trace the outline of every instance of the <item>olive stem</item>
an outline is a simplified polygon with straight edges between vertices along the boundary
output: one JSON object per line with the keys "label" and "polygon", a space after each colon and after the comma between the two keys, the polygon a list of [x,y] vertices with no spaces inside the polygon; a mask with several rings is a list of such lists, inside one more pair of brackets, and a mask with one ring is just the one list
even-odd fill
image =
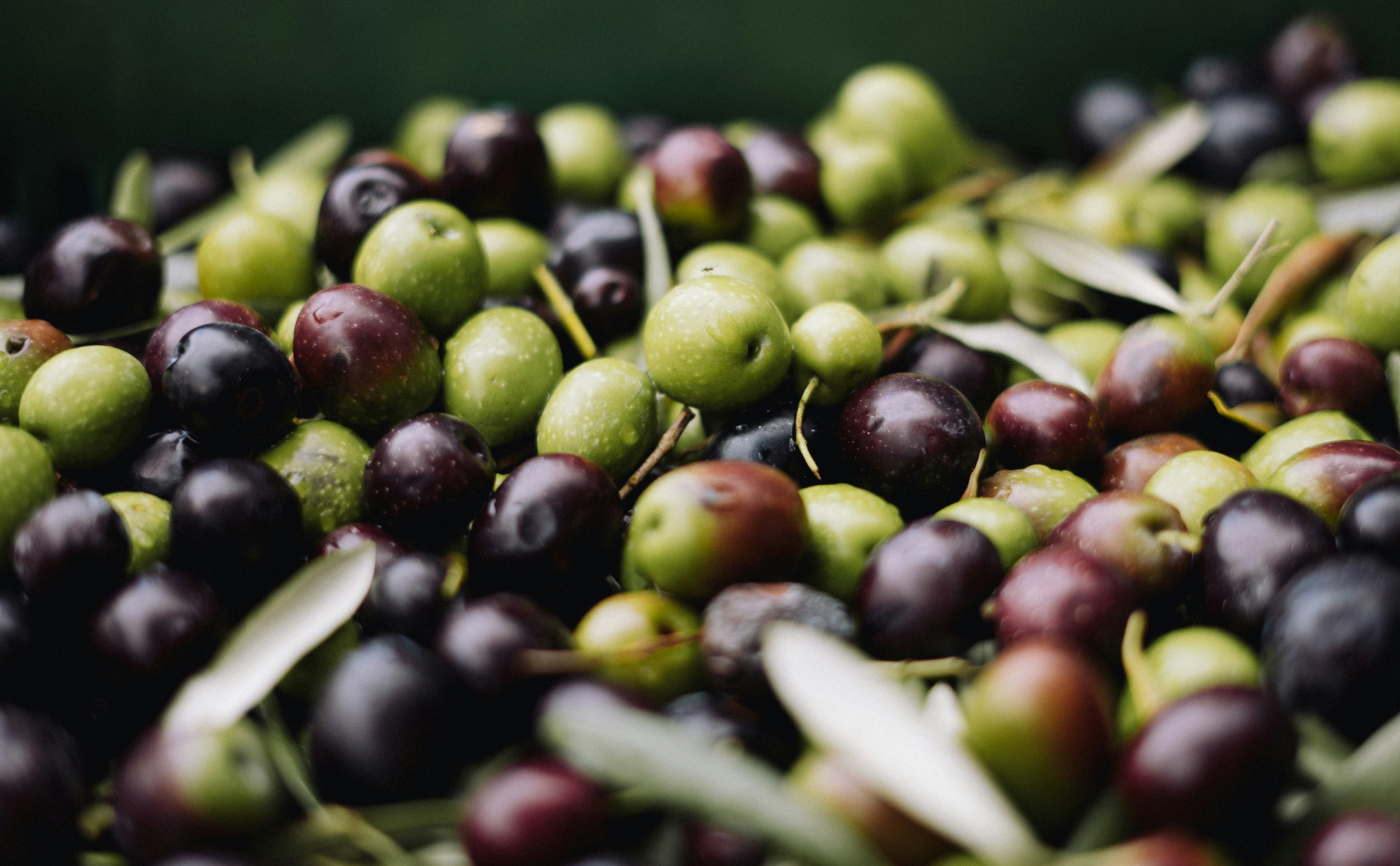
{"label": "olive stem", "polygon": [[884,347],[882,355],[882,365],[891,365],[917,333],[917,328],[913,326],[906,326],[896,332],[894,336]]}
{"label": "olive stem", "polygon": [[1231,276],[1216,294],[1200,311],[1201,316],[1207,319],[1212,318],[1229,299],[1263,254],[1267,243],[1280,224],[1278,218],[1274,216],[1268,223],[1244,258]]}
{"label": "olive stem", "polygon": [[963,493],[960,497],[960,501],[975,498],[977,497],[980,486],[980,475],[985,465],[987,450],[985,447],[979,450],[978,458],[970,475],[968,483]]}
{"label": "olive stem", "polygon": [[656,305],[672,285],[672,266],[660,219],[655,206],[655,178],[653,173],[642,169],[633,180],[631,190],[639,220],[643,244],[646,305],[648,309]]}
{"label": "olive stem", "polygon": [[561,650],[530,649],[522,650],[517,657],[515,670],[526,677],[591,673],[607,665],[643,660],[652,654],[696,641],[701,637],[699,631],[663,635],[629,646],[602,652],[587,652],[575,649]]}
{"label": "olive stem", "polygon": [[542,263],[534,269],[533,274],[537,282],[542,288],[551,307],[569,333],[584,360],[589,360],[597,356],[597,347],[579,317],[569,297],[547,266]]}
{"label": "olive stem", "polygon": [[238,196],[242,198],[248,198],[254,193],[258,180],[258,175],[251,151],[248,147],[244,146],[235,149],[231,154],[229,160],[229,169],[231,181]]}
{"label": "olive stem", "polygon": [[258,711],[264,724],[270,756],[284,786],[306,814],[311,815],[322,809],[323,805],[314,791],[299,753],[282,718],[275,696],[269,695],[259,704]]}
{"label": "olive stem", "polygon": [[683,406],[680,414],[663,435],[655,448],[619,491],[619,497],[624,499],[640,484],[666,453],[673,449],[686,427],[694,416],[693,411],[687,406]]}
{"label": "olive stem", "polygon": [[933,321],[948,316],[967,292],[967,281],[962,277],[957,277],[944,289],[928,299],[915,303],[886,308],[871,312],[869,316],[880,332],[884,333],[908,327],[915,327],[929,324]]}
{"label": "olive stem", "polygon": [[813,393],[821,381],[814,374],[806,386],[797,406],[794,425],[794,434],[797,445],[804,461],[818,481],[822,479],[816,462],[810,452],[806,438],[803,431],[803,424],[806,407]]}
{"label": "olive stem", "polygon": [[151,158],[145,150],[138,149],[131,152],[124,160],[118,169],[114,182],[108,211],[111,216],[140,224],[149,231],[154,228],[154,214],[151,190]]}
{"label": "olive stem", "polygon": [[915,660],[887,661],[877,661],[871,663],[884,673],[898,679],[942,679],[962,676],[977,670],[978,666],[961,657],[951,656],[942,658]]}
{"label": "olive stem", "polygon": [[1155,678],[1145,659],[1143,641],[1147,620],[1146,611],[1136,610],[1129,617],[1125,629],[1121,647],[1121,658],[1136,713],[1139,719],[1148,719],[1164,704]]}
{"label": "olive stem", "polygon": [[1015,173],[1005,168],[994,168],[964,177],[904,208],[897,217],[898,223],[907,223],[945,208],[968,203],[987,196],[1004,186],[1016,177]]}
{"label": "olive stem", "polygon": [[75,347],[102,343],[155,330],[162,321],[159,317],[108,330],[89,334],[69,334],[70,340]]}
{"label": "olive stem", "polygon": [[444,601],[450,601],[459,593],[466,580],[467,574],[467,560],[459,551],[450,551],[445,555],[446,567],[444,579],[440,587],[441,596]]}
{"label": "olive stem", "polygon": [[1195,554],[1201,552],[1202,544],[1200,537],[1188,531],[1176,530],[1169,530],[1158,531],[1155,536],[1160,542],[1175,546],[1191,554]]}

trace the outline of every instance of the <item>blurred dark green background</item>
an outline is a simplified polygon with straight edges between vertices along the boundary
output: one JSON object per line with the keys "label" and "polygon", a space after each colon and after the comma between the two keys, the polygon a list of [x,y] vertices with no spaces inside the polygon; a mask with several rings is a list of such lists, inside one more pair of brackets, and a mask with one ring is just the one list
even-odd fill
{"label": "blurred dark green background", "polygon": [[934,74],[973,129],[1014,145],[1033,159],[1058,153],[1062,112],[1075,89],[1100,73],[1120,74],[1148,84],[1174,82],[1189,59],[1202,51],[1256,58],[1269,37],[1295,13],[1322,8],[1348,24],[1370,73],[1400,74],[1400,1],[1336,0],[1313,4],[1251,0],[715,0],[704,2],[509,0],[488,3],[445,0],[105,0],[0,0],[6,47],[0,54],[0,207],[26,209],[41,226],[60,216],[58,200],[102,201],[111,170],[126,151],[139,145],[220,155],[243,143],[261,155],[320,117],[337,112],[353,118],[358,143],[383,141],[404,108],[426,92],[450,92],[537,110],[566,99],[599,99],[622,113],[644,110],[715,122],[750,115],[798,125],[818,111],[848,73],[866,63],[891,59],[912,62]]}

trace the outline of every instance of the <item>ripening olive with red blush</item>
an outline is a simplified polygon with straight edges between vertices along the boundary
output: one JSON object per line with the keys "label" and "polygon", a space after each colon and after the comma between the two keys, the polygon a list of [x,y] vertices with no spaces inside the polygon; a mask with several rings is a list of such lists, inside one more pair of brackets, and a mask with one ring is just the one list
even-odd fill
{"label": "ripening olive with red blush", "polygon": [[820,187],[821,160],[799,136],[774,129],[761,129],[753,134],[743,145],[742,152],[751,174],[754,192],[784,195],[805,205],[814,212],[821,212],[824,204]]}
{"label": "ripening olive with red blush", "polygon": [[1158,433],[1143,436],[1127,441],[1108,452],[1103,461],[1103,470],[1099,484],[1101,490],[1123,489],[1141,492],[1150,478],[1167,462],[1174,457],[1188,451],[1205,450],[1205,446],[1194,438],[1178,433]]}
{"label": "ripening olive with red blush", "polygon": [[430,182],[403,159],[389,159],[369,154],[335,174],[331,179],[321,202],[315,236],[315,248],[318,257],[340,281],[350,281],[356,254],[365,236],[377,221],[390,210],[407,201],[428,197],[431,192]]}
{"label": "ripening olive with red blush", "polygon": [[670,132],[648,159],[655,178],[655,199],[658,212],[663,222],[677,231],[691,244],[730,236],[738,230],[745,219],[752,190],[750,171],[743,155],[718,130],[705,126],[688,126]]}
{"label": "ripening olive with red blush", "polygon": [[1365,408],[1385,385],[1385,373],[1381,362],[1371,350],[1356,341],[1339,338],[1325,338],[1307,342],[1293,348],[1285,357],[1279,372],[1279,401],[1288,416],[1295,417],[1312,412],[1332,410],[1354,414]]}
{"label": "ripening olive with red blush", "polygon": [[151,234],[136,223],[105,216],[90,216],[63,226],[30,263],[25,276],[23,301],[26,318],[43,319],[65,332],[82,334],[105,331],[135,323],[154,315],[163,283],[161,255]]}
{"label": "ripening olive with red blush", "polygon": [[1158,315],[1143,319],[1128,328],[1098,377],[1095,389],[1105,426],[1110,430],[1132,436],[1165,431],[1208,404],[1208,394],[1215,380],[1215,352],[1207,339],[1183,319],[1174,316]]}
{"label": "ripening olive with red blush", "polygon": [[1400,866],[1400,821],[1380,811],[1358,809],[1343,812],[1330,820],[1313,834],[1299,860],[1300,866]]}
{"label": "ripening olive with red blush", "polygon": [[1187,528],[1176,507],[1154,496],[1129,490],[1117,490],[1104,493],[1087,500],[1053,529],[1047,539],[1048,544],[1067,543],[1115,568],[1143,595],[1159,595],[1174,588],[1186,574],[1191,564],[1191,551],[1183,546]]}
{"label": "ripening olive with red blush", "polygon": [[441,188],[445,199],[473,219],[494,216],[509,216],[540,229],[547,226],[553,194],[553,181],[546,150],[530,115],[512,109],[483,109],[466,114],[447,141]]}
{"label": "ripening olive with red blush", "polygon": [[1019,468],[1034,464],[1041,464],[1062,470],[1097,460],[1104,452],[1104,427],[1097,408],[1090,398],[1074,388],[1042,380],[1034,380],[1013,385],[996,398],[986,416],[986,424],[991,433],[992,449],[1001,465],[1007,468]]}
{"label": "ripening olive with red blush", "polygon": [[533,758],[503,769],[479,788],[468,802],[459,828],[463,844],[474,866],[561,866],[599,844],[609,812],[607,792],[562,762],[548,758]]}
{"label": "ripening olive with red blush", "polygon": [[1004,647],[1032,637],[1045,637],[1061,640],[1099,658],[1110,659],[1117,657],[1128,617],[1136,605],[1136,595],[1131,583],[1112,567],[1069,544],[1063,543],[1039,549],[1022,558],[1008,573],[997,592],[995,610],[997,637]]}

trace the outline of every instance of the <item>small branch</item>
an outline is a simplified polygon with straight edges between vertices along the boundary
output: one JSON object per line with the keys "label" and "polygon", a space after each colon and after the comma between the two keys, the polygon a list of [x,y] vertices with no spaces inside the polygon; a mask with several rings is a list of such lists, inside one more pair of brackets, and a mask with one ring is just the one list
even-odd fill
{"label": "small branch", "polygon": [[811,396],[820,382],[819,378],[814,374],[808,383],[800,399],[797,407],[794,425],[795,429],[794,436],[800,452],[806,464],[818,481],[822,479],[816,462],[810,452],[806,438],[803,431],[803,424],[806,407]]}
{"label": "small branch", "polygon": [[897,679],[942,679],[962,676],[977,670],[978,666],[960,657],[953,656],[935,659],[870,662],[882,672]]}
{"label": "small branch", "polygon": [[976,498],[980,487],[980,475],[984,467],[987,455],[987,448],[981,448],[978,457],[966,487],[959,501]]}
{"label": "small branch", "polygon": [[968,288],[967,281],[962,277],[957,277],[944,289],[928,299],[915,303],[885,308],[868,313],[869,317],[880,332],[885,333],[906,327],[926,325],[933,320],[947,317],[962,299]]}
{"label": "small branch", "polygon": [[605,652],[595,653],[578,650],[550,650],[532,649],[522,650],[517,657],[515,670],[526,677],[580,674],[591,673],[606,665],[619,664],[643,660],[655,653],[697,641],[701,638],[700,631],[663,635],[629,646]]}
{"label": "small branch", "polygon": [[1209,320],[1226,303],[1263,254],[1267,243],[1279,225],[1279,221],[1276,217],[1271,219],[1245,257],[1228,280],[1211,300],[1201,309],[1201,315]]}
{"label": "small branch", "polygon": [[645,478],[666,453],[671,451],[694,415],[690,407],[685,406],[678,417],[667,430],[656,447],[637,470],[633,474],[619,491],[620,498],[625,499]]}
{"label": "small branch", "polygon": [[232,184],[237,194],[241,197],[246,198],[254,194],[258,179],[258,175],[250,149],[245,146],[235,149],[231,154],[229,160],[229,171]]}
{"label": "small branch", "polygon": [[1156,680],[1145,659],[1143,641],[1148,616],[1143,610],[1136,610],[1128,619],[1121,646],[1121,658],[1136,712],[1140,719],[1150,718],[1163,704]]}
{"label": "small branch", "polygon": [[882,367],[893,363],[917,333],[918,329],[913,326],[906,326],[899,329],[893,338],[885,345],[882,356]]}
{"label": "small branch", "polygon": [[1163,543],[1175,546],[1189,553],[1195,554],[1201,552],[1201,538],[1187,531],[1175,530],[1163,530],[1156,533],[1156,538]]}
{"label": "small branch", "polygon": [[958,180],[930,195],[904,208],[897,217],[897,222],[906,223],[943,209],[971,202],[991,194],[1015,178],[1011,171],[1004,169],[991,169]]}
{"label": "small branch", "polygon": [[552,308],[570,335],[584,360],[589,360],[597,356],[597,347],[576,312],[571,300],[546,265],[542,263],[535,268],[533,275],[545,294]]}

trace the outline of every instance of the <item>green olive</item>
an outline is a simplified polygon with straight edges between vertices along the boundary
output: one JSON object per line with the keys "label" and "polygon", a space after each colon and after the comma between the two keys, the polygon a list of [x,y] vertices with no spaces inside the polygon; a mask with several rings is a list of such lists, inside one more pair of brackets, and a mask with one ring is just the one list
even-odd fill
{"label": "green olive", "polygon": [[547,153],[557,193],[563,198],[588,203],[603,203],[610,199],[619,181],[628,168],[630,158],[618,124],[610,111],[599,105],[588,103],[570,103],[552,108],[539,117],[537,127]]}
{"label": "green olive", "polygon": [[348,428],[327,420],[314,420],[299,425],[284,440],[261,455],[260,459],[279,473],[296,492],[302,504],[303,529],[308,538],[319,538],[337,527],[359,521],[361,513],[364,467],[371,454],[370,446]]}
{"label": "green olive", "polygon": [[800,492],[806,511],[810,533],[808,545],[809,583],[834,596],[849,601],[855,596],[863,569],[871,553],[880,543],[903,527],[904,523],[897,508],[874,493],[846,484],[824,484],[803,488]]}
{"label": "green olive", "polygon": [[[1274,246],[1285,244],[1293,245],[1318,231],[1315,203],[1311,194],[1297,185],[1266,182],[1257,182],[1242,187],[1228,197],[1209,217],[1206,228],[1206,255],[1210,269],[1222,280],[1228,278],[1239,266],[1271,219],[1277,218],[1280,224],[1270,239]],[[1252,300],[1259,293],[1272,270],[1286,254],[1286,249],[1281,248],[1260,257],[1250,272],[1241,282],[1234,297],[1242,303]]]}
{"label": "green olive", "polygon": [[1392,79],[1366,79],[1342,85],[1319,105],[1312,117],[1309,130],[1310,150],[1316,170],[1324,179],[1340,185],[1359,185],[1384,181],[1400,175],[1400,82]]}
{"label": "green olive", "polygon": [[1307,448],[1333,441],[1355,440],[1372,441],[1372,437],[1352,419],[1340,412],[1321,411],[1307,414],[1287,422],[1266,433],[1242,456],[1241,461],[1257,478],[1267,479],[1290,458]]}
{"label": "green olive", "polygon": [[683,282],[710,274],[732,277],[757,289],[769,297],[790,322],[798,314],[784,287],[782,276],[772,260],[750,247],[730,242],[719,241],[705,244],[693,250],[682,259],[676,268],[676,281]]}
{"label": "green olive", "polygon": [[908,180],[897,150],[890,144],[876,139],[839,139],[831,142],[821,155],[820,188],[833,217],[842,225],[857,228],[881,228],[892,221],[908,196]]}
{"label": "green olive", "polygon": [[1083,307],[1085,292],[1082,286],[1052,269],[1009,238],[1003,237],[997,245],[997,259],[1009,286],[1010,298],[1009,304],[1010,312],[1019,320],[1033,327],[1045,329],[1077,316]]}
{"label": "green olive", "polygon": [[442,178],[447,143],[462,118],[472,107],[472,102],[449,96],[430,96],[421,100],[411,107],[399,124],[395,136],[394,149],[412,163],[429,179],[437,180]]}
{"label": "green olive", "polygon": [[1354,271],[1346,292],[1343,317],[1347,330],[1353,338],[1379,352],[1400,350],[1400,236],[1392,236],[1375,247],[1361,262]]}
{"label": "green olive", "polygon": [[19,404],[26,385],[37,369],[55,355],[72,348],[72,341],[64,333],[43,320],[21,319],[0,320],[0,424],[15,425],[18,421]]}
{"label": "green olive", "polygon": [[1074,188],[1065,204],[1072,225],[1077,231],[1113,247],[1121,247],[1134,241],[1132,222],[1138,188],[1101,177],[1083,181]]}
{"label": "green olive", "polygon": [[310,241],[285,221],[266,214],[241,213],[228,218],[204,237],[197,250],[197,266],[200,289],[204,297],[235,301],[259,308],[281,307],[309,296],[315,285],[314,258]]}
{"label": "green olive", "polygon": [[641,463],[654,446],[657,435],[656,391],[650,376],[631,363],[613,358],[596,358],[580,365],[565,375],[546,402],[537,426],[536,439],[538,453],[571,453],[592,461],[616,481],[625,480]]}
{"label": "green olive", "polygon": [[1173,249],[1201,231],[1205,221],[1205,207],[1203,197],[1194,185],[1180,177],[1166,176],[1148,183],[1138,194],[1130,219],[1133,243],[1163,252]]}
{"label": "green olive", "polygon": [[1087,481],[1068,471],[1057,470],[1038,464],[1019,469],[999,471],[981,483],[978,496],[1005,501],[1022,511],[1030,521],[1039,542],[1043,543],[1050,531],[1083,502],[1093,497],[1098,492]]}
{"label": "green olive", "polygon": [[245,201],[250,210],[278,218],[290,225],[308,242],[314,239],[318,221],[321,202],[327,186],[326,178],[318,173],[288,170],[267,174],[258,179],[251,196]]}
{"label": "green olive", "polygon": [[900,301],[916,301],[944,289],[957,277],[962,277],[967,284],[963,295],[952,310],[951,317],[971,321],[997,320],[1007,312],[1010,296],[1010,288],[995,251],[984,235],[926,223],[915,223],[892,234],[881,247],[881,254],[896,276],[895,283]]}
{"label": "green olive", "polygon": [[745,244],[763,254],[773,261],[779,261],[791,250],[803,242],[820,237],[822,229],[816,218],[806,206],[784,196],[771,194],[754,195],[750,203],[750,216]]}
{"label": "green olive", "polygon": [[789,296],[798,314],[818,304],[831,301],[844,301],[862,310],[875,309],[884,303],[887,287],[885,267],[876,251],[853,241],[822,238],[806,242],[791,250],[781,263],[781,273]]}
{"label": "green olive", "polygon": [[704,679],[704,664],[698,640],[700,620],[688,607],[655,591],[640,590],[616,594],[600,602],[585,615],[576,628],[575,641],[580,652],[597,658],[602,662],[596,673],[602,678],[636,690],[659,704],[702,687]]}
{"label": "green olive", "polygon": [[544,262],[549,252],[548,240],[534,228],[509,218],[480,219],[475,224],[486,260],[487,281],[486,294],[497,296],[514,296],[537,293],[533,271]]}
{"label": "green olive", "polygon": [[130,545],[127,573],[133,575],[146,570],[165,559],[169,548],[169,539],[171,506],[167,501],[146,493],[126,491],[107,494],[105,498],[121,519],[126,529]]}
{"label": "green olive", "polygon": [[896,150],[908,179],[909,191],[915,194],[942,186],[961,170],[966,160],[965,146],[953,115],[937,85],[920,70],[900,64],[881,64],[864,68],[847,79],[837,96],[835,108],[836,121],[842,130],[853,136],[889,142]]}
{"label": "green olive", "polygon": [[874,378],[882,363],[883,342],[878,330],[868,317],[853,306],[844,302],[827,302],[811,308],[793,325],[791,330],[795,363],[794,374],[798,388],[805,389],[811,379],[816,378],[820,383],[812,393],[811,402],[821,406],[835,405],[860,386]]}
{"label": "green olive", "polygon": [[1191,532],[1198,534],[1202,531],[1205,517],[1231,495],[1259,484],[1256,476],[1244,465],[1222,454],[1206,450],[1184,452],[1170,459],[1153,474],[1144,487],[1144,492],[1157,497],[1175,506]]}
{"label": "green olive", "polygon": [[[1203,689],[1219,685],[1235,684],[1258,686],[1261,673],[1259,660],[1249,647],[1233,635],[1219,629],[1198,626],[1174,630],[1158,638],[1143,654],[1156,695],[1164,706]],[[1129,739],[1149,718],[1138,710],[1130,689],[1124,689],[1118,709],[1118,726],[1120,739]]]}
{"label": "green olive", "polygon": [[493,448],[529,435],[549,396],[562,377],[562,353],[557,340],[547,324],[535,314],[519,308],[503,307],[481,312],[469,320],[445,345],[443,392],[445,409],[478,429]]}
{"label": "green olive", "polygon": [[1036,548],[1039,544],[1036,532],[1029,518],[1020,508],[1000,499],[977,497],[959,501],[948,506],[936,513],[934,517],[961,522],[976,528],[989,538],[998,551],[1003,569],[1008,569],[1023,556]]}
{"label": "green olive", "polygon": [[1101,319],[1090,319],[1063,323],[1052,328],[1045,334],[1045,338],[1079,369],[1091,383],[1095,381],[1113,353],[1124,331],[1124,326],[1114,321]]}
{"label": "green olive", "polygon": [[302,308],[306,303],[303,301],[298,301],[286,307],[278,321],[273,337],[275,342],[282,351],[289,355],[293,352],[293,347],[296,322]]}
{"label": "green olive", "polygon": [[722,127],[721,131],[725,138],[735,147],[742,150],[755,135],[765,129],[765,123],[753,118],[740,118],[727,123]]}
{"label": "green olive", "polygon": [[0,558],[9,563],[14,534],[34,510],[55,496],[56,481],[52,459],[40,441],[25,431],[9,425],[0,425]]}
{"label": "green olive", "polygon": [[134,442],[145,425],[151,394],[150,379],[140,361],[120,349],[99,345],[79,347],[57,354],[39,368],[30,379],[20,400],[19,425],[46,445],[57,469],[62,470],[95,467],[112,460]]}
{"label": "green olive", "polygon": [[1292,349],[1306,342],[1326,338],[1350,338],[1352,334],[1344,318],[1332,312],[1320,310],[1308,311],[1285,317],[1281,323],[1272,343],[1272,349],[1276,358],[1285,358]]}

